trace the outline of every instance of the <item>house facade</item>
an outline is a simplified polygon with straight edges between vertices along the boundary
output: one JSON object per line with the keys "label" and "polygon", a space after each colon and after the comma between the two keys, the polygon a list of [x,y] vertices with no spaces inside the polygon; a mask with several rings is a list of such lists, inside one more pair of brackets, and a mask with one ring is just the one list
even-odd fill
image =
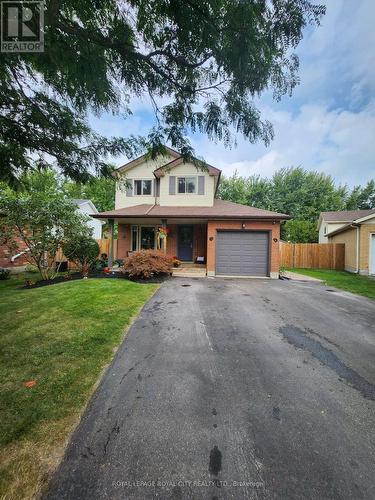
{"label": "house facade", "polygon": [[[25,242],[24,242],[19,238],[15,238],[18,247],[12,251],[4,244],[0,246],[0,267],[14,270],[15,271],[23,271],[26,265],[30,264],[29,249]],[[91,200],[87,199],[74,199],[70,200],[77,206],[78,213],[85,216],[90,216],[93,214],[98,214],[98,210]],[[92,237],[99,240],[102,236],[102,221],[91,217],[85,222],[89,228],[92,229]]]}
{"label": "house facade", "polygon": [[143,249],[160,249],[171,257],[175,257],[185,263],[195,263],[205,267],[208,276],[253,276],[277,278],[279,273],[279,242],[281,221],[290,218],[286,215],[215,199],[220,180],[221,171],[215,167],[207,166],[201,169],[192,163],[185,162],[178,152],[166,147],[166,154],[151,160],[145,155],[122,166],[115,173],[117,180],[115,206],[113,211],[92,214],[93,217],[108,221],[109,229],[118,224],[117,255],[118,259],[125,259],[131,252]]}
{"label": "house facade", "polygon": [[[342,217],[353,219],[343,224],[327,233],[327,237],[328,243],[345,243],[345,270],[351,272],[363,275],[375,275],[375,209],[370,210],[366,210],[345,212]],[[341,215],[335,215],[336,219]]]}
{"label": "house facade", "polygon": [[351,223],[356,220],[369,215],[374,211],[371,210],[351,210],[347,211],[335,211],[321,212],[318,220],[317,227],[319,234],[319,243],[329,243],[329,239],[328,234],[341,228]]}
{"label": "house facade", "polygon": [[[99,212],[93,202],[89,199],[72,199],[73,203],[77,205],[77,209],[80,214],[84,216],[90,216]],[[102,227],[103,223],[99,220],[91,217],[86,223],[88,227],[92,230],[92,237],[95,239],[102,239]]]}

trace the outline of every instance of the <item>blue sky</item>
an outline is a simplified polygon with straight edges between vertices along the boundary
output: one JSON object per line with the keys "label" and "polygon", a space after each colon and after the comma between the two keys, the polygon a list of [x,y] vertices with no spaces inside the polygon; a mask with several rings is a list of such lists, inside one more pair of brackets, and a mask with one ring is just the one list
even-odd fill
{"label": "blue sky", "polygon": [[[237,148],[227,149],[220,143],[214,143],[200,135],[189,137],[197,154],[211,164],[221,168],[227,176],[236,170],[242,175],[258,174],[270,177],[278,168],[301,165],[307,169],[331,174],[338,183],[352,185],[363,183],[375,176],[375,0],[330,0],[326,1],[327,13],[319,28],[306,29],[303,40],[296,51],[300,58],[300,85],[295,89],[292,97],[285,96],[280,102],[273,101],[269,95],[263,95],[258,104],[264,117],[274,123],[275,139],[267,148],[261,143],[253,145],[237,136]],[[153,122],[153,113],[147,98],[131,102],[133,114],[130,118],[114,117],[106,114],[89,120],[95,130],[106,135],[127,136],[131,134],[146,134]],[[114,163],[118,165],[125,163],[125,158],[116,158]]]}

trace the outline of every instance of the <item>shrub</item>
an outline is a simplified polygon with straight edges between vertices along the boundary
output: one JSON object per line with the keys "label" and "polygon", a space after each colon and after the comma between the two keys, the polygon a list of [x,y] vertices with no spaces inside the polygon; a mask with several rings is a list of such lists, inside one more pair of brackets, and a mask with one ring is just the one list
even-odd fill
{"label": "shrub", "polygon": [[25,270],[26,272],[31,273],[39,273],[39,271],[37,267],[37,266],[31,264],[27,264],[29,265],[26,265]]}
{"label": "shrub", "polygon": [[154,276],[166,274],[170,274],[171,263],[171,259],[161,252],[152,250],[141,250],[131,254],[126,260],[123,267],[123,271],[131,277],[144,279],[148,279]]}
{"label": "shrub", "polygon": [[0,280],[6,280],[10,278],[10,270],[8,269],[0,268]]}
{"label": "shrub", "polygon": [[97,242],[92,238],[82,235],[74,238],[68,241],[63,244],[63,251],[65,255],[69,260],[74,262],[78,267],[81,273],[86,277],[93,262],[97,259],[99,252],[99,246]]}
{"label": "shrub", "polygon": [[100,259],[96,259],[91,265],[91,270],[95,272],[102,272],[104,268],[105,268],[108,266],[108,262],[107,258],[102,258],[104,257],[102,256],[107,254],[102,254]]}

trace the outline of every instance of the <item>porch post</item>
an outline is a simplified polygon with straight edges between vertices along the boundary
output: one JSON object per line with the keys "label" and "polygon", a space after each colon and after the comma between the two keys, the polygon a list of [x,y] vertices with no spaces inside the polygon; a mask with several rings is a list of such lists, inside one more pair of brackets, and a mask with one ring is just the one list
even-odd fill
{"label": "porch post", "polygon": [[113,265],[113,244],[114,224],[114,219],[108,219],[109,239],[109,246],[108,263],[108,267],[111,269]]}
{"label": "porch post", "polygon": [[[163,243],[163,251],[165,255],[167,251],[167,239],[166,237],[162,239]],[[162,219],[162,227],[165,228],[167,227],[167,219]]]}

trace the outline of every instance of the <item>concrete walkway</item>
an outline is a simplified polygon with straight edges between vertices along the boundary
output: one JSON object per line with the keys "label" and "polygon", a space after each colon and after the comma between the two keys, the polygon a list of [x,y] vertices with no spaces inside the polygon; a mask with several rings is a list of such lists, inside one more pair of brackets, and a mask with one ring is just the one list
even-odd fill
{"label": "concrete walkway", "polygon": [[289,271],[285,271],[281,274],[287,278],[291,280],[297,281],[312,282],[322,283],[324,281],[313,277]]}

